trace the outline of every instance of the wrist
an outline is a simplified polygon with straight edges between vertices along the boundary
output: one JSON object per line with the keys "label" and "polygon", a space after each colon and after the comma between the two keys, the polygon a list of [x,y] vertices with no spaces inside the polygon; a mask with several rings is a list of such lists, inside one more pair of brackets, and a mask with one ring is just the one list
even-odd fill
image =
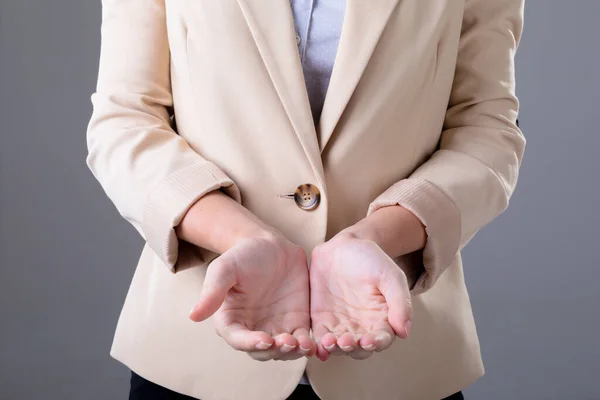
{"label": "wrist", "polygon": [[283,236],[273,228],[268,226],[258,224],[255,226],[251,226],[241,230],[232,235],[231,238],[229,248],[234,246],[246,240],[261,239],[269,241],[275,241],[279,240]]}
{"label": "wrist", "polygon": [[343,230],[336,236],[374,241],[386,254],[393,258],[412,253],[423,248],[427,237],[425,228],[421,221],[409,211],[400,206],[388,206],[380,209],[353,225]]}
{"label": "wrist", "polygon": [[267,239],[273,239],[281,235],[276,230],[265,223],[255,215],[238,203],[219,191],[215,191],[206,195],[196,202],[187,212],[179,225],[175,227],[178,238],[216,253],[222,254],[243,240],[260,238]]}
{"label": "wrist", "polygon": [[348,227],[336,234],[334,238],[338,239],[355,240],[363,240],[370,241],[374,242],[378,244],[381,240],[378,237],[377,231],[369,224],[364,219],[353,225]]}

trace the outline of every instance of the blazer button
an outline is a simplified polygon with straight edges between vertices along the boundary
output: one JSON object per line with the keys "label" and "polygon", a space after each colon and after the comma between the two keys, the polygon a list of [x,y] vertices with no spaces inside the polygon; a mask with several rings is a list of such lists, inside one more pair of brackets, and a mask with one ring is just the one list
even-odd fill
{"label": "blazer button", "polygon": [[320,192],[317,187],[311,184],[303,184],[298,187],[295,192],[294,197],[296,203],[298,207],[304,210],[313,210],[317,208],[320,202]]}

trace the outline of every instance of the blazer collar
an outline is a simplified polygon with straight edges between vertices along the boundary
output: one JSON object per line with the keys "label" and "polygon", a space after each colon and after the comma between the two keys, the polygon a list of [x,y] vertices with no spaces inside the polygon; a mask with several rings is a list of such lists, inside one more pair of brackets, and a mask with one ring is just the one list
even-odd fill
{"label": "blazer collar", "polygon": [[237,0],[251,32],[264,63],[292,126],[322,186],[324,187],[324,175],[321,154],[332,135],[367,65],[392,12],[401,0],[347,0],[345,15],[336,59],[318,127],[318,135],[314,125],[296,41],[293,17],[289,0]]}
{"label": "blazer collar", "polygon": [[336,58],[318,127],[320,143],[320,150],[323,151],[331,138],[342,115],[357,86],[393,11],[402,0],[347,0],[345,17]]}

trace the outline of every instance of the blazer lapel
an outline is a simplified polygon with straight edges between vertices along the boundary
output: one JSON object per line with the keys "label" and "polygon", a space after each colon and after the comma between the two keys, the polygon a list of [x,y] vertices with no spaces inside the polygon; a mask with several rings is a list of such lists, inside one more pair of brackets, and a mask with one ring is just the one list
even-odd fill
{"label": "blazer lapel", "polygon": [[318,127],[320,146],[321,153],[323,152],[335,129],[368,63],[391,14],[401,0],[377,0],[363,1],[347,0],[343,27],[336,58]]}
{"label": "blazer lapel", "polygon": [[293,17],[289,0],[237,0],[255,41],[266,68],[297,136],[321,185],[324,186],[324,175],[316,131],[312,116],[297,45]]}

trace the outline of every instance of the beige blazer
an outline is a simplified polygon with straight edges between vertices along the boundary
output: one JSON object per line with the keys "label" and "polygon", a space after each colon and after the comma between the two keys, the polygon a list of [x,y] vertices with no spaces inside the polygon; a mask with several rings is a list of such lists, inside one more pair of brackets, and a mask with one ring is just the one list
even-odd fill
{"label": "beige blazer", "polygon": [[[167,388],[206,400],[282,400],[293,391],[305,370],[317,394],[325,400],[437,400],[464,388],[483,375],[478,339],[463,275],[460,252],[477,231],[505,210],[515,186],[525,142],[516,122],[519,104],[515,96],[514,55],[522,32],[523,0],[349,0],[332,78],[318,127],[314,127],[298,54],[289,0],[103,0],[102,47],[97,91],[92,97],[94,109],[88,131],[88,165],[122,216],[134,226],[146,242],[116,329],[111,355],[147,379]],[[325,364],[315,359],[260,362],[230,348],[215,332],[210,320],[199,324],[189,321],[188,312],[199,298],[206,266],[216,255],[177,240],[174,230],[189,207],[206,193],[219,188],[304,248],[309,255],[312,248],[380,207],[400,204],[418,216],[427,227],[428,240],[423,252],[397,261],[404,269],[413,258],[426,268],[413,290],[414,316],[412,336],[363,362],[336,356]],[[287,195],[306,182],[317,186],[323,198],[314,211],[302,210]]]}

